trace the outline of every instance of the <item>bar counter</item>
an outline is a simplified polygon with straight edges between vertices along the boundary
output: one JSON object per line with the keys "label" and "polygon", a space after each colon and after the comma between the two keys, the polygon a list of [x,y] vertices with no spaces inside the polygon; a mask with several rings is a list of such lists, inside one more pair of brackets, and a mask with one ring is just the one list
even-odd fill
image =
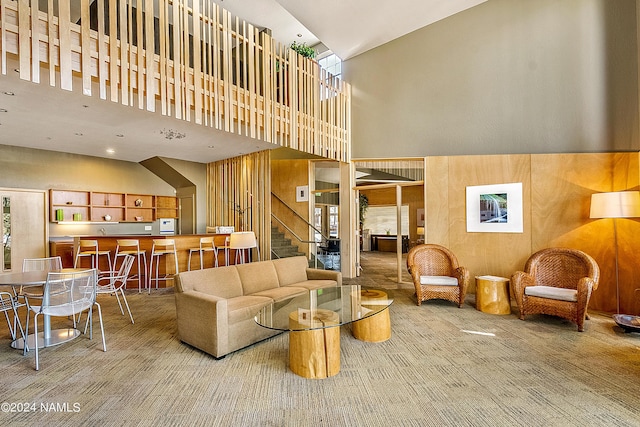
{"label": "bar counter", "polygon": [[[146,251],[147,267],[148,269],[154,239],[174,239],[177,251],[179,271],[187,271],[189,252],[190,248],[198,248],[201,237],[214,237],[214,242],[218,249],[218,266],[226,265],[224,245],[229,234],[195,234],[191,235],[118,235],[70,236],[65,240],[58,239],[50,241],[50,256],[61,256],[64,267],[73,267],[74,259],[74,249],[78,244],[80,240],[97,240],[100,251],[109,249],[112,262],[115,258],[115,252],[118,240],[125,239],[134,239],[139,241],[140,249]],[[159,275],[163,276],[165,272],[174,273],[174,262],[171,255],[160,257]],[[204,253],[204,268],[210,268],[214,266],[213,253]],[[112,269],[108,265],[106,256],[99,256],[99,268],[102,272]],[[193,253],[191,263],[191,269],[200,269],[199,253]],[[79,261],[82,267],[90,267],[90,257],[81,257]],[[235,250],[228,250],[229,264],[233,264],[235,259]],[[126,287],[131,289],[137,288],[137,281],[129,281]],[[131,271],[131,275],[137,274],[137,264],[135,261]],[[159,286],[163,286],[162,280]]]}

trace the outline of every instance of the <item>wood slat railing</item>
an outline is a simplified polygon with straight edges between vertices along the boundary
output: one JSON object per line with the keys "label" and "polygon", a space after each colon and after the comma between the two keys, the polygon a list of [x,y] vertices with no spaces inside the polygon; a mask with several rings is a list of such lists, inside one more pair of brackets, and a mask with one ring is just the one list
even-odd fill
{"label": "wood slat railing", "polygon": [[[46,2],[46,10],[38,10],[39,0],[0,0],[0,65],[2,74],[6,75],[8,55],[18,55],[20,79],[39,83],[41,70],[48,69],[50,85],[73,91],[73,85],[82,84],[82,93],[169,116],[336,160],[348,162],[350,150],[350,86],[319,67],[315,61],[301,57],[252,25],[232,16],[210,0],[86,0]],[[79,11],[71,8],[79,4]]]}

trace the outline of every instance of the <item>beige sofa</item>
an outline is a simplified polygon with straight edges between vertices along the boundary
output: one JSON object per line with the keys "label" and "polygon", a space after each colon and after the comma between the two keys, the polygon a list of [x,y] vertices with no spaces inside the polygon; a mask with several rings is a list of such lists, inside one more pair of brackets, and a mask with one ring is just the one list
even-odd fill
{"label": "beige sofa", "polygon": [[278,301],[319,288],[342,285],[342,278],[339,272],[309,268],[307,258],[302,256],[183,272],[178,274],[175,281],[175,297],[179,340],[208,353],[217,358],[277,334],[280,332],[261,327],[255,323],[254,316],[263,307],[274,301]]}

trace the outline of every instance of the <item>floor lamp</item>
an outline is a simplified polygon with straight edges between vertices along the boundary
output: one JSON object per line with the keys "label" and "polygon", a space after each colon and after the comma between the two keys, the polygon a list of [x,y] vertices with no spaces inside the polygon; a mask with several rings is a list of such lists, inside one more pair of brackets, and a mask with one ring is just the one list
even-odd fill
{"label": "floor lamp", "polygon": [[614,227],[615,265],[616,296],[617,306],[617,314],[613,317],[617,324],[626,329],[640,330],[640,317],[620,314],[619,274],[618,261],[617,218],[629,218],[640,217],[640,191],[623,191],[621,192],[610,192],[593,194],[591,198],[590,218],[612,218]]}

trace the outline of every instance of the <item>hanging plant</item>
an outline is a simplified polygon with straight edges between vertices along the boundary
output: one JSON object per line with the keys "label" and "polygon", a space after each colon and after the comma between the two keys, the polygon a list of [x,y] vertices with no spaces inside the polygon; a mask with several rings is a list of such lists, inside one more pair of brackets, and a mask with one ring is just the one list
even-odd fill
{"label": "hanging plant", "polygon": [[294,41],[290,46],[290,50],[291,49],[297,52],[301,56],[313,59],[316,55],[316,50],[311,47],[307,46],[306,43],[298,43]]}

